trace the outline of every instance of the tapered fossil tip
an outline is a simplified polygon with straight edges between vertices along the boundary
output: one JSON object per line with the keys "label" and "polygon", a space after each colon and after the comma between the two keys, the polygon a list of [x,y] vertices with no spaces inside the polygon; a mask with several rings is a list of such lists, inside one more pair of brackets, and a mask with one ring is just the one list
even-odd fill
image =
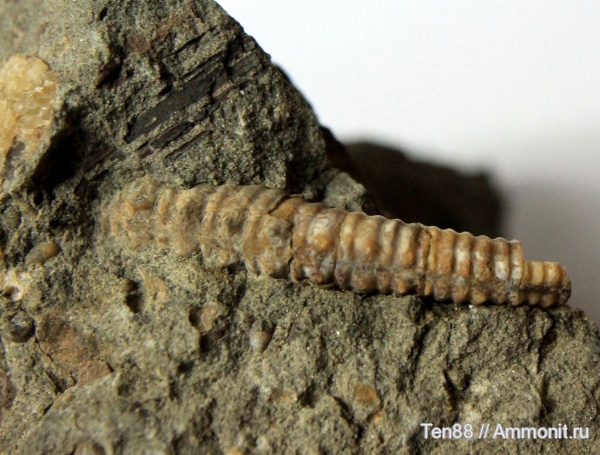
{"label": "tapered fossil tip", "polygon": [[525,302],[534,305],[546,308],[563,305],[567,302],[571,294],[571,281],[568,276],[566,270],[560,263],[554,262],[545,262],[525,261],[524,268],[524,272],[519,289],[519,303]]}

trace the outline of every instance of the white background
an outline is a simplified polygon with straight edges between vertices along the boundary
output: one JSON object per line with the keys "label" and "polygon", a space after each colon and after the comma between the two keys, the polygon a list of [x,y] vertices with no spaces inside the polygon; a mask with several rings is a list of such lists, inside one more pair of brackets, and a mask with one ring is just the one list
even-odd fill
{"label": "white background", "polygon": [[566,266],[574,283],[571,305],[583,309],[598,323],[600,318],[600,1],[486,0],[418,0],[336,1],[220,0],[220,4],[252,35],[275,62],[281,65],[314,108],[322,124],[329,126],[340,140],[367,139],[407,148],[418,158],[470,170],[489,170],[508,204],[505,222],[505,236],[522,240],[527,259],[560,261]]}

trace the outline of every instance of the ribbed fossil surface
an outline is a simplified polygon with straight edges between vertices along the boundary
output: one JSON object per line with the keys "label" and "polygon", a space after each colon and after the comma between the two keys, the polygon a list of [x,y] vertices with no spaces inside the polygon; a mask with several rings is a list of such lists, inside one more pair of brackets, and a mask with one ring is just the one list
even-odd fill
{"label": "ribbed fossil surface", "polygon": [[520,242],[446,230],[338,209],[287,195],[284,191],[256,186],[202,185],[186,190],[165,186],[149,178],[142,178],[133,182],[116,197],[108,208],[103,227],[131,248],[152,240],[187,256],[200,249],[207,265],[221,267],[242,264],[252,273],[324,285],[333,283],[343,289],[350,289],[363,293],[375,292],[432,296],[436,299],[477,304],[488,302],[516,305],[523,303],[547,307],[564,304],[569,299],[571,283],[563,266],[557,263],[524,261]]}

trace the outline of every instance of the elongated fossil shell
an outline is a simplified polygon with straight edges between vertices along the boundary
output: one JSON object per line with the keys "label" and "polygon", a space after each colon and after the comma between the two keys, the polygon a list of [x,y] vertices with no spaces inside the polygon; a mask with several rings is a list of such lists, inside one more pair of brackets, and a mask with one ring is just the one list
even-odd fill
{"label": "elongated fossil shell", "polygon": [[201,185],[185,191],[166,186],[146,177],[133,182],[114,199],[106,212],[105,227],[126,245],[134,247],[152,239],[187,256],[200,249],[207,265],[221,267],[243,263],[250,272],[322,285],[334,283],[342,289],[350,289],[363,293],[375,292],[432,296],[436,299],[481,304],[485,302],[538,305],[545,308],[564,304],[570,296],[571,283],[563,266],[558,263],[524,261],[520,242],[479,236],[383,218],[307,202],[299,197],[291,197],[283,191],[256,186]]}

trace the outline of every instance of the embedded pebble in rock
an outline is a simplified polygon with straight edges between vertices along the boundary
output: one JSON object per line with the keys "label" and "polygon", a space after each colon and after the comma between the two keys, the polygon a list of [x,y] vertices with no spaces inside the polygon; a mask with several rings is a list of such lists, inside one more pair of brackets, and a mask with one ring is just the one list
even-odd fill
{"label": "embedded pebble in rock", "polygon": [[56,243],[51,241],[49,242],[43,242],[35,246],[27,255],[25,261],[27,265],[34,264],[42,264],[53,257],[60,253],[60,246]]}
{"label": "embedded pebble in rock", "polygon": [[19,311],[19,312],[8,318],[7,329],[7,334],[9,339],[16,342],[25,342],[33,335],[35,328],[33,318],[23,311]]}

